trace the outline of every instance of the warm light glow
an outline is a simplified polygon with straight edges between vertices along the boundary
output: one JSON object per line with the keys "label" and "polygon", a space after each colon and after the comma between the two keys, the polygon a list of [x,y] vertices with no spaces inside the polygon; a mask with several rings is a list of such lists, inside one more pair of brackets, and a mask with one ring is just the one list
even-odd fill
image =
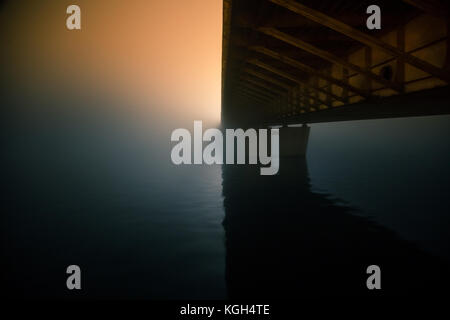
{"label": "warm light glow", "polygon": [[195,119],[218,123],[220,118],[222,0],[191,0],[187,1],[171,0],[119,0],[75,1],[81,7],[82,31],[68,31],[65,26],[67,1],[42,1],[25,2],[11,1],[5,5],[0,17],[2,32],[7,44],[3,60],[17,80],[32,86],[58,86],[63,83],[75,86],[87,86],[138,100],[149,109],[152,115],[162,115],[191,121]]}

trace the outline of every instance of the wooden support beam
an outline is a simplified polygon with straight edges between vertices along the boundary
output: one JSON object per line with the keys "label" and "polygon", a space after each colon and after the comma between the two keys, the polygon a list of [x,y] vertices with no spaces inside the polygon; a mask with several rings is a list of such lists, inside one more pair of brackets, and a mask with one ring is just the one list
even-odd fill
{"label": "wooden support beam", "polygon": [[[269,77],[258,72],[254,72],[255,74],[255,76],[261,76],[261,79],[268,80],[266,81],[271,81],[275,83],[280,83],[278,80],[274,79],[271,77]],[[277,74],[278,73],[274,72],[276,69],[257,60],[253,60],[254,61],[260,63],[259,67],[264,68],[264,66],[266,66],[271,68],[271,70],[265,69],[273,73]],[[296,80],[290,80],[293,81],[297,81],[297,83],[301,85],[306,89],[312,89],[309,85],[304,82]],[[323,100],[319,101],[324,105],[328,107],[331,105],[328,105],[326,101],[321,101]],[[312,99],[312,97],[308,92],[307,96]],[[292,87],[290,87],[290,90],[292,90]],[[250,63],[252,60],[249,60]],[[284,76],[279,75],[282,77]],[[247,69],[250,70],[252,69]]]}
{"label": "wooden support beam", "polygon": [[[298,2],[291,0],[269,0],[296,13],[301,15],[310,20],[325,26],[333,30],[341,33],[370,47],[379,49],[395,57],[402,56],[406,63],[410,64],[438,78],[447,82],[450,82],[450,73],[429,63],[396,48],[375,37],[365,33],[342,22],[318,11],[310,8]],[[422,1],[411,1],[412,2],[424,2]]]}
{"label": "wooden support beam", "polygon": [[254,96],[253,96],[241,91],[237,91],[237,96],[241,99],[242,99],[258,103],[266,106],[269,105],[269,102],[265,100],[263,100]]}
{"label": "wooden support beam", "polygon": [[273,100],[258,95],[253,92],[250,91],[245,88],[241,87],[237,87],[239,88],[236,88],[236,92],[242,94],[247,95],[245,96],[251,97],[262,102],[268,103]]}
{"label": "wooden support beam", "polygon": [[261,105],[265,107],[267,107],[271,104],[268,101],[259,99],[244,92],[237,91],[236,93],[236,97],[238,98],[241,103],[250,104],[256,104]]}
{"label": "wooden support beam", "polygon": [[294,114],[295,108],[295,86],[292,91],[289,92],[289,112],[292,114]]}
{"label": "wooden support beam", "polygon": [[313,46],[312,45],[292,36],[282,32],[274,28],[259,28],[258,30],[266,34],[274,37],[308,52],[336,64],[340,65],[349,69],[367,76],[389,88],[390,88],[399,92],[402,91],[400,87],[394,83],[387,80],[371,72],[368,72],[362,68],[332,54],[326,51]]}
{"label": "wooden support beam", "polygon": [[294,114],[296,110],[296,91],[297,86],[293,88],[293,89],[290,93],[290,106],[291,114]]}
{"label": "wooden support beam", "polygon": [[[396,68],[395,81],[400,85],[401,85],[403,92],[405,91],[405,85],[404,87],[405,77],[405,62],[402,56],[398,56],[396,63]],[[397,46],[400,50],[404,51],[405,49],[405,33],[404,26],[400,26],[397,30]]]}
{"label": "wooden support beam", "polygon": [[286,96],[286,114],[289,116],[291,112],[292,108],[292,91],[290,91]]}
{"label": "wooden support beam", "polygon": [[[370,72],[371,71],[372,63],[372,48],[370,47],[365,47],[364,50],[365,61],[364,66],[366,70],[366,71]],[[372,90],[372,85],[370,77],[366,76],[365,79],[365,89],[368,95],[369,94],[370,94]],[[402,86],[402,83],[396,82],[399,84],[398,85]]]}
{"label": "wooden support beam", "polygon": [[[286,124],[311,123],[324,123],[328,122],[362,120],[375,119],[380,119],[437,115],[446,115],[450,114],[450,108],[448,102],[450,98],[450,86],[444,86],[407,93],[403,95],[393,95],[388,97],[384,97],[382,101],[376,100],[362,102],[340,107],[323,110],[319,112],[307,113],[286,120]],[[274,125],[278,123],[274,120],[267,123],[267,125]]]}
{"label": "wooden support beam", "polygon": [[[278,104],[280,108],[280,112],[284,112],[286,108],[289,108],[289,102],[290,104],[289,95],[290,91],[288,90],[282,90],[284,91],[279,91],[277,92],[277,96],[272,100],[274,101],[278,101]],[[261,83],[254,79],[247,79],[255,82],[255,85],[260,85]],[[265,86],[270,87],[269,85],[264,84]]]}
{"label": "wooden support beam", "polygon": [[251,91],[246,88],[242,87],[237,87],[236,90],[241,93],[245,94],[261,101],[268,102],[272,101],[272,99],[270,98],[265,97],[258,95],[258,94]]}
{"label": "wooden support beam", "polygon": [[310,111],[311,108],[310,97],[306,87],[302,85],[301,87],[302,89],[302,95],[304,98],[304,103],[306,111]]}
{"label": "wooden support beam", "polygon": [[[246,68],[248,69],[244,69],[244,72],[256,77],[265,81],[270,82],[280,87],[284,88],[289,92],[292,88],[292,86],[290,86],[278,80],[259,72],[252,69]],[[281,114],[282,110],[282,104],[283,106],[282,100],[284,95],[280,95],[274,100],[276,104],[277,110],[277,112]]]}
{"label": "wooden support beam", "polygon": [[299,87],[297,86],[295,87],[294,88],[293,94],[294,100],[293,98],[294,110],[294,114],[298,113],[298,112],[300,109],[301,108],[299,98]]}
{"label": "wooden support beam", "polygon": [[[331,82],[328,80],[327,79],[328,84],[326,90],[327,88],[327,92],[332,93],[332,82]],[[326,100],[328,105],[331,106],[332,106],[332,99],[330,95],[328,94],[327,93],[327,98]],[[332,74],[331,68],[326,70],[327,74],[331,77],[331,72]]]}
{"label": "wooden support beam", "polygon": [[[260,67],[272,72],[273,73],[277,74],[282,77],[299,84],[303,84],[308,87],[315,90],[323,92],[326,94],[327,92],[323,89],[313,85],[307,83],[283,71],[273,67],[260,61],[256,59],[251,59],[247,61],[249,62]],[[342,101],[342,98],[337,96],[337,95],[332,94],[332,97],[337,100]]]}
{"label": "wooden support beam", "polygon": [[446,48],[446,56],[445,63],[444,67],[448,70],[450,70],[450,19],[448,20],[447,21],[447,33]]}
{"label": "wooden support beam", "polygon": [[[305,104],[308,106],[307,109],[312,108],[312,107],[317,108],[321,105],[323,105],[328,108],[331,106],[326,102],[328,101],[323,100],[319,97],[317,92],[313,91],[314,92],[310,92],[311,88],[305,85],[300,85],[301,88],[303,88],[302,96],[304,96],[305,100]],[[313,103],[310,103],[312,99]]]}
{"label": "wooden support beam", "polygon": [[[318,109],[320,109],[321,102],[319,94],[320,93],[316,90],[314,90],[312,94],[312,96],[314,100],[314,106]],[[314,76],[310,78],[310,80],[312,83],[312,87],[317,87],[317,77],[314,77]],[[326,92],[325,90],[324,92]]]}
{"label": "wooden support beam", "polygon": [[280,76],[293,82],[299,84],[304,84],[306,85],[305,81],[300,80],[296,77],[283,71],[276,68],[257,59],[250,59],[246,61],[248,62],[262,68]]}
{"label": "wooden support beam", "polygon": [[286,98],[285,96],[282,96],[280,100],[280,104],[281,116],[284,117],[286,116],[286,107],[287,103]]}
{"label": "wooden support beam", "polygon": [[287,89],[285,90],[289,90],[293,87],[285,83],[271,77],[260,72],[256,71],[252,69],[247,68],[243,70],[245,71],[244,72],[259,78],[266,81],[273,83],[278,86]]}
{"label": "wooden support beam", "polygon": [[253,78],[249,76],[244,74],[245,75],[241,75],[241,79],[244,81],[246,81],[255,85],[263,89],[270,91],[279,95],[284,94],[288,91],[285,90],[272,87],[274,86],[269,85],[266,83],[257,78]]}
{"label": "wooden support beam", "polygon": [[341,87],[345,87],[351,91],[363,97],[367,98],[370,96],[363,90],[359,89],[348,84],[340,80],[333,77],[329,74],[324,73],[317,70],[296,60],[276,52],[261,46],[254,46],[252,47],[248,47],[252,50],[266,55],[272,58],[276,59],[285,63],[289,65],[297,68],[311,75],[315,75],[332,83]]}
{"label": "wooden support beam", "polygon": [[[283,87],[287,89],[287,90],[291,90],[294,88],[274,78],[260,72],[248,68],[243,70],[245,72],[266,81],[271,82],[281,87]],[[301,94],[301,95],[304,99],[304,104],[307,99],[311,98],[310,94],[306,94],[306,90],[304,90]],[[325,100],[320,102],[328,107],[332,105],[328,104]],[[304,84],[303,83],[299,86],[306,89]],[[282,95],[278,98],[281,99]]]}
{"label": "wooden support beam", "polygon": [[251,83],[250,82],[243,79],[240,79],[240,81],[241,85],[245,86],[263,95],[268,96],[274,98],[278,96],[282,95],[282,94],[270,91],[270,92],[268,91],[264,88],[258,85]]}
{"label": "wooden support beam", "polygon": [[244,87],[249,90],[261,96],[268,97],[266,98],[273,99],[279,95],[276,94],[267,92],[263,89],[255,86],[246,82],[241,82],[238,84],[242,87]]}
{"label": "wooden support beam", "polygon": [[274,101],[275,103],[275,107],[278,114],[279,116],[282,112],[281,104],[282,106],[281,100],[281,96],[279,97]]}
{"label": "wooden support beam", "polygon": [[277,97],[263,95],[257,91],[252,89],[246,86],[240,85],[235,87],[237,88],[236,89],[243,91],[247,93],[268,101],[271,101]]}
{"label": "wooden support beam", "polygon": [[[347,68],[343,67],[342,66],[343,70],[342,68],[343,81],[347,82],[348,84],[349,80],[349,72]],[[342,94],[342,96],[346,103],[348,103],[349,100],[348,89],[344,88]]]}

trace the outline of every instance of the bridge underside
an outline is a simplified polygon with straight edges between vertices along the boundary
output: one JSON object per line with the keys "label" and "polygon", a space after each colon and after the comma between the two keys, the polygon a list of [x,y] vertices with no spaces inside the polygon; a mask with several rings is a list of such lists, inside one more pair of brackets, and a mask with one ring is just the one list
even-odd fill
{"label": "bridge underside", "polygon": [[368,0],[349,1],[339,0],[224,0],[224,13],[222,75],[222,120],[226,126],[260,126],[280,124],[293,124],[432,115],[450,113],[449,85],[450,77],[449,67],[448,8],[446,2],[435,0],[390,0],[376,1],[381,10],[381,30],[368,30],[366,26],[366,10],[373,2]]}

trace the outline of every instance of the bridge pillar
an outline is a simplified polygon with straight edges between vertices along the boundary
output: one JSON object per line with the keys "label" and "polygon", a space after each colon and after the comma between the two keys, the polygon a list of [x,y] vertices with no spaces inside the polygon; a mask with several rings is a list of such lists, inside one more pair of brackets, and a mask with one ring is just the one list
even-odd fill
{"label": "bridge pillar", "polygon": [[300,127],[284,127],[280,128],[280,157],[291,156],[305,156],[306,154],[307,147],[310,129],[310,127],[304,124]]}

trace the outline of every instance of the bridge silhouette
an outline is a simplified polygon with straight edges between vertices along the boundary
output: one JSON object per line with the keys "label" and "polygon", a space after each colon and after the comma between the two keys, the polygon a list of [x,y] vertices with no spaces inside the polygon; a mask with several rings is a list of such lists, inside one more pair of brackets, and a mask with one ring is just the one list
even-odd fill
{"label": "bridge silhouette", "polygon": [[449,60],[448,15],[449,9],[445,1],[427,0],[385,0],[377,2],[381,9],[381,30],[369,30],[366,25],[366,8],[373,3],[367,0],[361,1],[307,0],[298,1],[290,0],[223,0],[222,117],[224,126],[254,127],[340,121],[450,114],[449,85],[450,75]]}
{"label": "bridge silhouette", "polygon": [[365,295],[376,294],[365,287],[366,267],[376,261],[383,271],[383,294],[396,295],[424,293],[439,295],[450,282],[448,262],[434,256],[398,236],[395,232],[357,213],[357,209],[312,190],[305,157],[311,123],[437,115],[450,114],[448,8],[443,1],[427,0],[388,0],[376,1],[381,8],[382,30],[368,30],[366,26],[366,9],[373,1],[311,0],[223,0],[222,125],[226,127],[257,128],[280,126],[280,173],[274,176],[260,176],[253,166],[224,166],[222,171],[225,218],[223,223],[226,235],[226,276],[228,295],[233,298],[290,298],[313,295]]}

